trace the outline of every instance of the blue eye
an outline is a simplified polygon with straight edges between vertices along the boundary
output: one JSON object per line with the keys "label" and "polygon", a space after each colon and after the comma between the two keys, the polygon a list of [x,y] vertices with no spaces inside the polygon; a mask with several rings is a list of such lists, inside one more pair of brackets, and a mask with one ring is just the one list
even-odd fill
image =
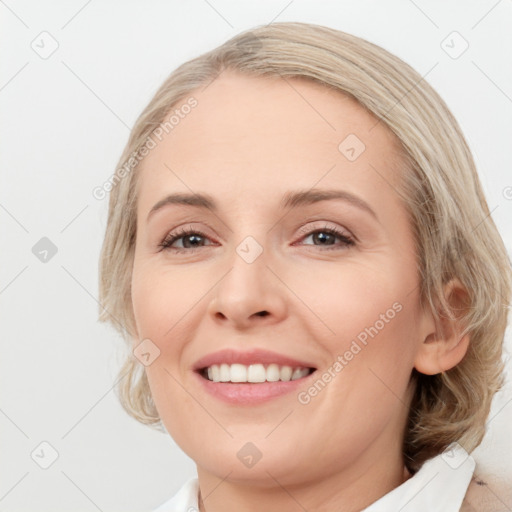
{"label": "blue eye", "polygon": [[[318,246],[322,247],[322,246],[327,248],[327,250],[336,249],[347,247],[355,245],[355,241],[349,236],[345,233],[337,229],[333,228],[325,228],[321,229],[317,229],[308,233],[304,238],[305,239],[311,237],[322,243]],[[337,238],[341,240],[341,244],[336,244],[335,239]]]}
{"label": "blue eye", "polygon": [[[196,229],[182,228],[177,232],[169,234],[159,245],[161,250],[170,249],[176,252],[191,252],[202,246],[197,244],[203,239],[207,239],[206,235]],[[175,242],[182,239],[183,248],[177,247],[171,247]]]}
{"label": "blue eye", "polygon": [[[183,228],[178,231],[170,234],[159,244],[160,250],[171,250],[176,253],[193,252],[201,248],[211,244],[205,244],[205,240],[211,240],[203,232],[190,228]],[[335,228],[324,228],[310,231],[306,231],[302,239],[311,237],[320,243],[319,245],[313,244],[314,246],[321,247],[325,250],[343,249],[355,245],[355,241],[347,233]],[[173,247],[173,243],[181,241],[183,247]],[[340,240],[341,244],[336,244],[336,239]]]}

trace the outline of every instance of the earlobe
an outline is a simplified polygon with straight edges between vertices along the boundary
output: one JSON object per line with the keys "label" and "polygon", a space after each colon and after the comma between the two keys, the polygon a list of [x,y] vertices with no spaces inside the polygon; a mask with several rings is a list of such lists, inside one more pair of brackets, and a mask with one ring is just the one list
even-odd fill
{"label": "earlobe", "polygon": [[469,344],[469,334],[466,334],[459,338],[446,338],[436,339],[435,341],[425,340],[419,350],[417,354],[414,366],[417,371],[424,374],[431,375],[439,374],[452,368],[459,364],[466,354]]}
{"label": "earlobe", "polygon": [[456,277],[446,284],[444,289],[446,301],[450,308],[450,312],[439,312],[440,318],[434,330],[426,336],[418,350],[414,364],[415,369],[422,374],[434,375],[448,370],[459,364],[467,352],[470,340],[469,332],[464,334],[463,318],[469,307],[469,295],[467,291]]}

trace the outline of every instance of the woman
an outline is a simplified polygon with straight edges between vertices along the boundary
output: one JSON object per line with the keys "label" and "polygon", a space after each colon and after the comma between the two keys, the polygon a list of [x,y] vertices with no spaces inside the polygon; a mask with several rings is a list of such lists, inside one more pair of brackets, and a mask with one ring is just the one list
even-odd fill
{"label": "woman", "polygon": [[510,263],[484,198],[469,149],[457,123],[438,94],[408,64],[371,43],[330,28],[300,23],[277,23],[240,34],[218,48],[178,67],[166,80],[137,121],[121,159],[111,197],[100,271],[101,320],[113,322],[134,350],[121,371],[120,398],[126,410],[140,422],[163,427],[196,463],[198,478],[190,481],[158,511],[296,510],[381,511],[481,510],[483,482],[476,478],[475,462],[469,454],[481,442],[492,397],[502,384],[502,345],[510,299]]}

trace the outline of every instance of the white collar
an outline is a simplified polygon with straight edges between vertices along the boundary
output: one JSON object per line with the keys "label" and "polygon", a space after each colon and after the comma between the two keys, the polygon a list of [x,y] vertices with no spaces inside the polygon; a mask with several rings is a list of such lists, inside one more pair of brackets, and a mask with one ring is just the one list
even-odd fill
{"label": "white collar", "polygon": [[475,461],[458,443],[454,443],[443,453],[425,462],[417,473],[408,480],[366,508],[361,512],[388,512],[392,511],[409,512],[459,512],[475,468]]}
{"label": "white collar", "polygon": [[[360,512],[459,512],[461,506],[475,468],[475,460],[459,445],[455,443],[443,453],[425,462],[419,471],[408,480]],[[198,479],[194,477],[186,481],[175,496],[158,507],[152,512],[187,512],[199,510],[198,505],[198,498],[199,486]]]}

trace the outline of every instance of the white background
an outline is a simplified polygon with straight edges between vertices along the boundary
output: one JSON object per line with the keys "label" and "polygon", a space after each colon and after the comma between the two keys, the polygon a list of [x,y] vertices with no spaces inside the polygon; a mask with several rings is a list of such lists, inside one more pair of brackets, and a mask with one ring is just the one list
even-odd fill
{"label": "white background", "polygon": [[[166,434],[155,432],[129,418],[121,409],[112,388],[122,353],[121,340],[111,327],[97,323],[98,258],[106,221],[107,200],[95,200],[91,191],[111,176],[135,119],[170,72],[181,63],[216,46],[245,29],[275,21],[303,21],[329,26],[361,36],[395,53],[423,75],[436,65],[426,78],[444,98],[458,120],[472,149],[493,217],[510,251],[512,243],[512,195],[505,193],[512,184],[512,64],[512,4],[511,0],[447,1],[280,1],[238,2],[225,0],[159,1],[88,1],[36,2],[7,0],[0,2],[2,56],[0,60],[1,146],[0,217],[3,241],[0,266],[1,337],[0,428],[2,455],[0,462],[0,511],[148,511],[174,494],[185,480],[195,474],[195,467]],[[474,457],[498,473],[511,472],[512,441],[506,431],[512,420],[512,388],[510,383],[495,399],[488,435]],[[56,462],[44,471],[29,455],[43,441],[49,442],[60,454]],[[450,58],[440,43],[455,30],[469,43],[469,48],[457,59]],[[58,253],[45,264],[35,257],[31,248],[44,236],[57,245]],[[58,49],[45,60],[31,48],[45,30],[58,42]]]}

